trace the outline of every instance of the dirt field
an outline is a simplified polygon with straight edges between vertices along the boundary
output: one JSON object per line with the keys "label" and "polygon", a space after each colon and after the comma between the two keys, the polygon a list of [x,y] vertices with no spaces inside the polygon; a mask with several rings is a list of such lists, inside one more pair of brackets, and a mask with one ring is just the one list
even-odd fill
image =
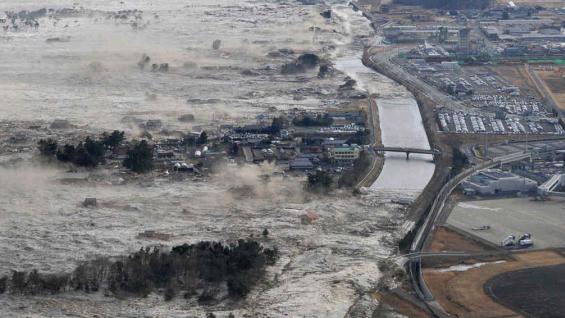
{"label": "dirt field", "polygon": [[506,273],[496,276],[487,282],[485,289],[497,301],[526,315],[541,318],[557,318],[562,317],[565,310],[565,302],[562,301],[565,297],[565,265],[559,265],[529,269]]}
{"label": "dirt field", "polygon": [[386,313],[398,313],[405,316],[413,318],[425,318],[432,317],[428,313],[415,305],[392,292],[388,292],[384,293],[375,293],[374,298],[378,300],[382,307],[374,313],[373,317],[386,317]]}
{"label": "dirt field", "polygon": [[554,71],[536,71],[539,76],[543,81],[548,91],[551,92],[552,98],[561,109],[565,110],[565,77],[561,77],[556,75]]}
{"label": "dirt field", "polygon": [[445,310],[457,317],[523,317],[523,316],[497,303],[485,293],[483,286],[491,278],[501,273],[529,268],[565,264],[565,257],[552,251],[535,251],[537,252],[516,253],[514,261],[500,262],[494,262],[466,267],[461,266],[442,270],[434,269],[424,269],[424,278],[435,297]]}
{"label": "dirt field", "polygon": [[537,97],[541,97],[537,90],[535,85],[529,76],[524,66],[520,65],[501,65],[494,67],[490,67],[490,70],[521,89],[524,94],[528,95],[532,95]]}
{"label": "dirt field", "polygon": [[432,237],[432,240],[427,250],[431,252],[450,251],[480,252],[485,250],[485,246],[473,241],[454,231],[448,228],[444,227],[440,227],[435,230]]}

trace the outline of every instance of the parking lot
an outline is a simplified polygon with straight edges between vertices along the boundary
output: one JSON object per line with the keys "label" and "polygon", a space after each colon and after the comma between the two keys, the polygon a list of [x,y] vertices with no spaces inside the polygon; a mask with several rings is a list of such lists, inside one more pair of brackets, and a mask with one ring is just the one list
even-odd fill
{"label": "parking lot", "polygon": [[481,112],[467,112],[459,111],[455,112],[443,110],[438,113],[438,121],[440,129],[445,132],[466,133],[512,134],[540,134],[565,135],[565,131],[556,118],[543,117],[529,118],[519,116],[509,117],[504,119],[496,118],[495,113]]}
{"label": "parking lot", "polygon": [[[519,236],[525,233],[531,233],[534,244],[533,248],[539,249],[544,248],[565,247],[565,198],[553,198],[547,201],[537,202],[528,197],[524,198],[512,198],[493,200],[459,202],[451,213],[447,221],[448,224],[499,246],[501,241],[509,235]],[[478,230],[476,229],[487,225],[491,227],[486,230]]]}
{"label": "parking lot", "polygon": [[551,113],[551,109],[539,97],[532,94],[531,87],[517,86],[510,80],[501,76],[489,67],[473,67],[461,66],[454,62],[429,63],[419,59],[399,61],[405,70],[431,85],[459,100],[462,104],[440,105],[437,110],[437,119],[440,130],[444,132],[455,133],[512,134],[538,134],[565,135],[565,131],[555,116]]}

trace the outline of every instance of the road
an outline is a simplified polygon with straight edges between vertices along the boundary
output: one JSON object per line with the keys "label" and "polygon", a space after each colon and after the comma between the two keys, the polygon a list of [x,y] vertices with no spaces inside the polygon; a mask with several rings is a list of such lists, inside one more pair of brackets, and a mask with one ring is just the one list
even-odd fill
{"label": "road", "polygon": [[390,60],[399,54],[400,50],[392,50],[390,51],[379,52],[379,54],[371,55],[368,57],[370,61],[378,67],[386,69],[393,74],[395,79],[402,79],[401,84],[407,87],[411,91],[418,91],[441,106],[449,107],[455,105],[463,107],[463,104],[459,101],[448,95],[440,91],[435,87],[425,82],[413,75],[407,72]]}
{"label": "road", "polygon": [[383,164],[383,160],[375,153],[374,148],[381,146],[380,135],[380,129],[378,119],[378,110],[375,103],[375,96],[369,96],[368,101],[368,122],[370,122],[371,138],[371,146],[369,147],[369,151],[371,155],[372,161],[371,167],[362,180],[357,184],[356,188],[367,187],[371,185],[376,179],[380,173],[382,169]]}
{"label": "road", "polygon": [[534,83],[537,88],[538,92],[543,96],[545,101],[559,116],[564,117],[565,115],[565,111],[559,107],[554,100],[552,94],[537,73],[533,70],[531,68],[529,64],[526,64],[526,69],[527,73],[530,78]]}
{"label": "road", "polygon": [[[500,165],[525,159],[535,154],[537,150],[526,152],[520,152],[495,158],[480,164],[464,171],[453,178],[442,187],[431,208],[423,224],[419,229],[412,243],[410,250],[410,254],[417,253],[422,253],[426,241],[435,228],[439,220],[443,219],[443,215],[446,211],[445,206],[447,199],[451,193],[463,180],[479,171]],[[421,261],[418,257],[417,259],[410,259],[408,265],[409,275],[413,283],[416,292],[419,298],[426,303],[429,309],[438,317],[452,317],[444,311],[440,304],[436,302],[433,295],[426,285],[421,272]],[[552,149],[546,151],[554,151]]]}

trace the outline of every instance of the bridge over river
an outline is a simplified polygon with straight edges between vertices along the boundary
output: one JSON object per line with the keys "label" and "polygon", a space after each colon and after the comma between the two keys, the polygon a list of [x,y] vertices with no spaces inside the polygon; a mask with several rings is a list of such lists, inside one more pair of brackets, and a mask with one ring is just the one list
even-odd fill
{"label": "bridge over river", "polygon": [[401,152],[406,153],[406,160],[409,160],[409,157],[411,153],[422,154],[430,154],[436,156],[440,155],[442,151],[435,149],[424,149],[405,147],[373,147],[374,151],[379,152]]}

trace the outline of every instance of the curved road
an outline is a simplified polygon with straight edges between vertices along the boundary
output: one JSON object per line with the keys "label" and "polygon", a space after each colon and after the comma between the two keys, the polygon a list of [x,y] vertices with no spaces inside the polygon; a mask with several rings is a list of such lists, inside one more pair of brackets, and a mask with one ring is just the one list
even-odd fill
{"label": "curved road", "polygon": [[[423,255],[422,252],[426,241],[435,228],[438,221],[447,210],[444,209],[447,199],[453,190],[467,177],[479,171],[497,166],[503,164],[526,159],[538,151],[531,151],[529,152],[521,152],[498,157],[485,162],[464,171],[453,178],[442,187],[432,206],[424,223],[419,229],[411,245],[410,254],[419,253]],[[419,297],[437,317],[453,317],[444,311],[440,304],[436,302],[431,292],[428,288],[423,278],[421,271],[421,258],[410,258],[408,265],[409,275],[413,283],[415,290]],[[543,151],[553,151],[553,149]]]}

